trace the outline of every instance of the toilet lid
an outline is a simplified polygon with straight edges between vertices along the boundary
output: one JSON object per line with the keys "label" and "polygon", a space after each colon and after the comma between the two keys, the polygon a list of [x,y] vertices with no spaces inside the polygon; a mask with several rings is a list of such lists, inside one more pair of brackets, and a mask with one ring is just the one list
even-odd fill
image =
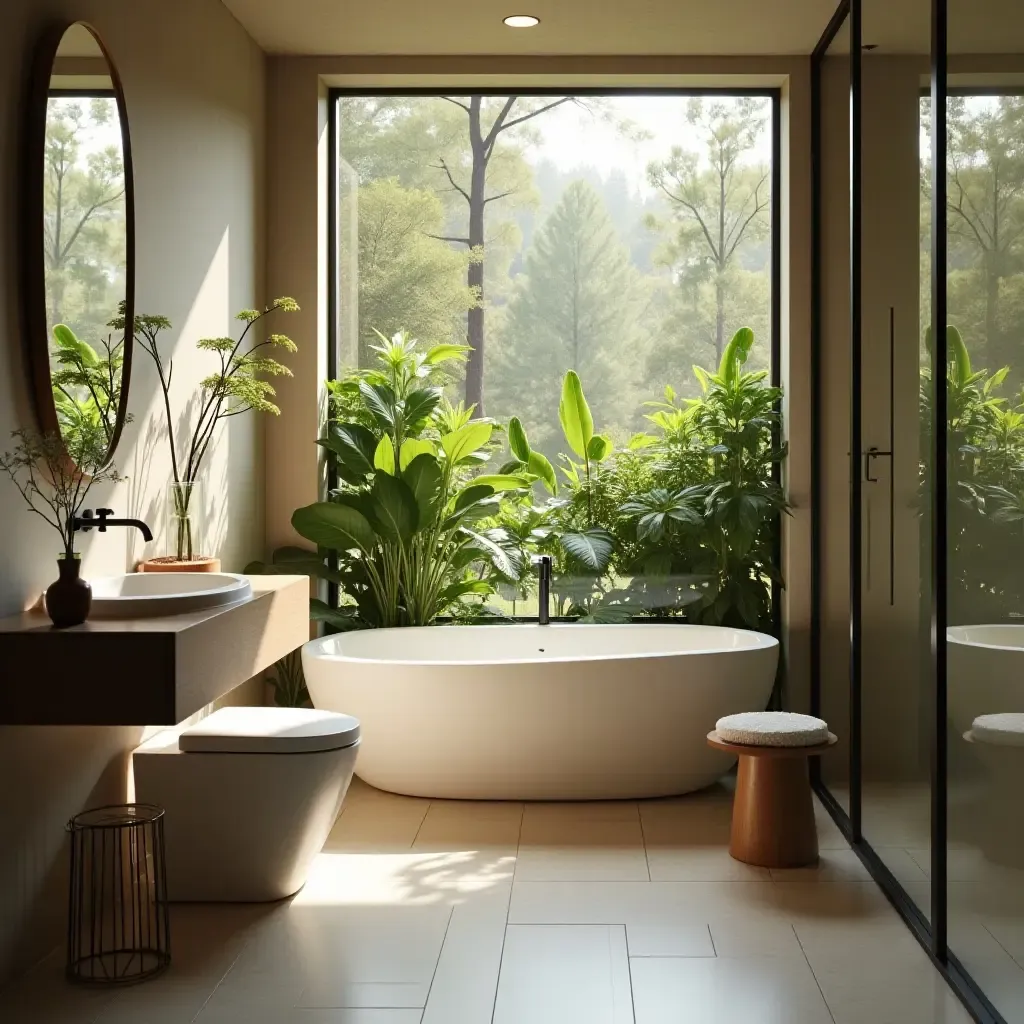
{"label": "toilet lid", "polygon": [[985,714],[974,719],[969,735],[974,742],[1005,746],[1024,746],[1024,714],[1018,713]]}
{"label": "toilet lid", "polygon": [[360,721],[350,716],[316,709],[263,707],[230,707],[219,710],[180,733],[178,741],[179,751],[186,752],[268,753],[304,753],[331,750],[348,747],[359,741]]}

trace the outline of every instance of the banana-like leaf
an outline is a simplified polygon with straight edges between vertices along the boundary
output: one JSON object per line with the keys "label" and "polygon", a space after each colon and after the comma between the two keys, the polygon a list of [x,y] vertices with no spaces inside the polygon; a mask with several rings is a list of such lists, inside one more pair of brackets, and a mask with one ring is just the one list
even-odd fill
{"label": "banana-like leaf", "polygon": [[734,383],[738,378],[741,372],[740,367],[746,360],[754,341],[754,334],[751,328],[743,327],[738,330],[727,345],[722,357],[719,369],[719,376],[728,384]]}
{"label": "banana-like leaf", "polygon": [[403,473],[418,456],[425,454],[433,457],[437,451],[434,442],[427,439],[406,439],[402,443],[399,455],[399,468]]}
{"label": "banana-like leaf", "polygon": [[390,541],[408,541],[419,527],[420,511],[413,490],[401,479],[383,474],[379,474],[375,476],[370,495],[376,520],[382,535]]}
{"label": "banana-like leaf", "polygon": [[468,545],[478,550],[489,559],[500,572],[509,577],[514,576],[515,570],[513,565],[506,552],[496,543],[483,535],[464,527],[460,527],[460,532],[468,538]]}
{"label": "banana-like leaf", "polygon": [[607,435],[599,434],[593,436],[588,446],[587,454],[590,460],[594,462],[602,462],[610,455],[614,447],[610,438]]}
{"label": "banana-like leaf", "polygon": [[474,480],[457,494],[454,506],[455,512],[462,512],[495,494],[495,488],[483,483],[478,480]]}
{"label": "banana-like leaf", "polygon": [[472,348],[468,346],[453,344],[440,344],[428,350],[423,361],[424,365],[435,366],[444,362],[457,359],[463,362]]}
{"label": "banana-like leaf", "polygon": [[946,332],[947,357],[954,364],[956,382],[962,386],[966,385],[972,374],[970,357],[960,332],[954,325],[947,325]]}
{"label": "banana-like leaf", "polygon": [[452,433],[444,435],[441,439],[442,446],[452,464],[456,465],[465,460],[487,444],[490,440],[493,429],[491,423],[477,422],[471,422]]}
{"label": "banana-like leaf", "polygon": [[477,476],[471,481],[471,485],[485,485],[490,487],[494,492],[523,489],[530,487],[530,481],[524,477],[513,473],[508,474],[492,474]]}
{"label": "banana-like leaf", "polygon": [[438,596],[438,604],[441,609],[447,608],[465,595],[472,594],[487,596],[494,592],[493,586],[487,580],[471,579],[450,584],[441,591]]}
{"label": "banana-like leaf", "polygon": [[96,351],[84,341],[80,340],[66,324],[58,324],[53,327],[52,333],[55,341],[60,348],[73,354],[83,366],[91,368],[95,367],[100,363],[100,359]]}
{"label": "banana-like leaf", "polygon": [[390,435],[385,434],[379,442],[374,454],[374,468],[391,476],[395,476],[396,468],[395,450]]}
{"label": "banana-like leaf", "polygon": [[511,453],[524,464],[529,462],[531,450],[525,430],[519,418],[514,416],[510,421],[508,429],[508,436]]}
{"label": "banana-like leaf", "polygon": [[583,532],[564,534],[561,538],[561,544],[566,553],[590,570],[601,572],[608,567],[614,548],[614,538],[608,531],[600,528],[593,528]]}
{"label": "banana-like leaf", "polygon": [[559,409],[559,418],[566,440],[577,456],[584,458],[594,433],[593,417],[585,398],[580,380],[575,371],[570,370],[565,375]]}
{"label": "banana-like leaf", "polygon": [[435,455],[426,453],[415,457],[402,472],[402,478],[413,493],[419,512],[419,529],[424,529],[435,520],[437,515],[442,477],[442,471]]}
{"label": "banana-like leaf", "polygon": [[628,448],[633,451],[642,450],[658,443],[658,438],[650,434],[641,432],[633,434],[628,443]]}
{"label": "banana-like leaf", "polygon": [[356,548],[365,552],[372,550],[376,543],[376,536],[371,525],[364,515],[353,507],[332,502],[320,502],[295,510],[290,521],[298,534],[318,546],[330,550],[344,551]]}
{"label": "banana-like leaf", "polygon": [[553,495],[557,494],[557,479],[554,468],[546,456],[539,452],[531,451],[527,467],[528,471],[540,479],[549,493]]}

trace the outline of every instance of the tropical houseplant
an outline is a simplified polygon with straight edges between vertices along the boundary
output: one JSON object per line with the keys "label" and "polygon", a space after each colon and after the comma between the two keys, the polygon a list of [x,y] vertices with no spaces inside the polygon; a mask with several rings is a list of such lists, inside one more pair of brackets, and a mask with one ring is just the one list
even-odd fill
{"label": "tropical houseplant", "polygon": [[72,438],[85,432],[97,432],[97,438],[105,441],[109,453],[113,445],[121,399],[124,352],[124,333],[110,334],[96,347],[81,339],[65,324],[56,324],[52,330],[52,356],[56,364],[51,371],[52,393],[61,435],[66,438]]}
{"label": "tropical houseplant", "polygon": [[777,557],[778,518],[788,510],[785,493],[773,470],[786,459],[787,449],[781,441],[781,390],[766,383],[767,371],[744,372],[743,368],[755,339],[752,330],[743,327],[727,345],[716,374],[694,366],[702,397],[679,402],[670,391],[649,418],[659,432],[644,441],[653,459],[653,486],[622,504],[618,528],[623,547],[631,553],[622,569],[636,574],[641,586],[663,592],[666,607],[686,606],[691,621],[759,629],[771,629],[771,584],[783,585]]}
{"label": "tropical houseplant", "polygon": [[[578,375],[569,370],[563,378],[558,412],[566,447],[557,467],[531,446],[522,422],[513,416],[504,439],[497,423],[471,419],[474,410],[450,406],[443,394],[448,368],[465,357],[462,346],[440,345],[423,352],[403,333],[376,346],[377,365],[329,383],[332,414],[321,443],[337,482],[328,499],[296,511],[292,523],[310,547],[279,549],[270,564],[252,563],[247,572],[302,572],[333,584],[339,603],[313,599],[310,615],[335,630],[430,623],[440,617],[462,618],[499,611],[487,602],[494,594],[516,604],[533,594],[532,559],[539,554],[551,555],[555,564],[554,593],[559,614],[582,621],[618,621],[649,614],[770,629],[772,584],[781,584],[776,552],[779,516],[787,507],[775,470],[787,453],[779,440],[781,391],[766,383],[766,374],[743,372],[754,334],[743,329],[731,340],[716,373],[695,368],[701,397],[679,401],[670,387],[648,415],[652,428],[619,447],[597,430]],[[504,451],[508,456],[495,473],[487,465]]]}
{"label": "tropical houseplant", "polygon": [[[162,393],[172,471],[168,507],[170,544],[169,554],[143,562],[144,571],[217,571],[220,561],[201,550],[198,529],[200,472],[220,422],[251,411],[280,415],[280,410],[273,400],[276,391],[266,377],[291,376],[291,370],[268,353],[279,351],[294,352],[297,345],[285,334],[271,333],[258,340],[250,340],[250,333],[262,320],[276,312],[293,312],[300,308],[293,298],[281,297],[262,310],[245,309],[235,316],[245,325],[237,339],[229,337],[203,338],[196,343],[197,349],[214,354],[219,364],[201,383],[199,414],[194,420],[186,447],[179,446],[171,410],[170,392],[173,378],[173,361],[160,353],[160,333],[171,328],[170,320],[160,315],[144,314],[134,317],[134,339],[153,361]],[[120,314],[110,325],[124,328],[125,317],[123,303]]]}
{"label": "tropical houseplant", "polygon": [[500,530],[476,527],[493,513],[504,492],[525,492],[535,478],[530,472],[479,473],[494,453],[496,426],[491,420],[472,419],[473,410],[451,405],[442,395],[446,369],[466,356],[465,346],[440,345],[421,352],[414,340],[401,333],[375,347],[379,366],[354,372],[331,384],[332,418],[319,444],[326,450],[339,484],[325,501],[297,509],[292,518],[294,529],[316,549],[280,548],[271,564],[253,563],[246,571],[304,572],[337,585],[346,601],[338,608],[316,598],[311,605],[311,616],[338,629],[427,624],[469,599],[480,603],[501,580],[515,579],[522,570],[514,548]]}

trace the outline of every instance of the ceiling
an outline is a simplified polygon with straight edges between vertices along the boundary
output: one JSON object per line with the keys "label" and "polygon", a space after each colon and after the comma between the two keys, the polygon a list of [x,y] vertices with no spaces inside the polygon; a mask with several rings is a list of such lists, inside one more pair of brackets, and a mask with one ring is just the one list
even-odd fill
{"label": "ceiling", "polygon": [[[332,55],[724,55],[786,55],[811,53],[839,0],[222,0],[262,48],[270,53]],[[1024,0],[948,0],[950,50],[962,53],[1024,53]],[[931,0],[864,0],[863,39],[885,53],[929,53]],[[502,25],[503,16],[526,12],[542,19],[538,28],[515,30]]]}
{"label": "ceiling", "polygon": [[[222,0],[263,49],[273,53],[335,55],[406,54],[501,54],[596,55],[807,54],[813,49],[838,0]],[[515,30],[501,24],[504,16],[525,13],[539,17],[542,23],[534,29]]]}

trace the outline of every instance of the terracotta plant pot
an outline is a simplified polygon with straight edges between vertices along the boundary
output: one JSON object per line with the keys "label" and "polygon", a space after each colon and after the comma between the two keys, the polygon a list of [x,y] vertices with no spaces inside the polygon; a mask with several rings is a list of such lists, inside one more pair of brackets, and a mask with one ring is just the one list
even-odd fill
{"label": "terracotta plant pot", "polygon": [[80,578],[81,561],[78,557],[57,559],[59,578],[47,588],[45,595],[45,608],[55,627],[66,628],[82,624],[88,617],[91,608],[92,592],[89,583]]}
{"label": "terracotta plant pot", "polygon": [[180,560],[173,556],[163,556],[141,562],[137,568],[137,572],[161,572],[165,573],[200,572],[216,573],[221,571],[221,563],[220,558],[200,556],[192,560]]}

